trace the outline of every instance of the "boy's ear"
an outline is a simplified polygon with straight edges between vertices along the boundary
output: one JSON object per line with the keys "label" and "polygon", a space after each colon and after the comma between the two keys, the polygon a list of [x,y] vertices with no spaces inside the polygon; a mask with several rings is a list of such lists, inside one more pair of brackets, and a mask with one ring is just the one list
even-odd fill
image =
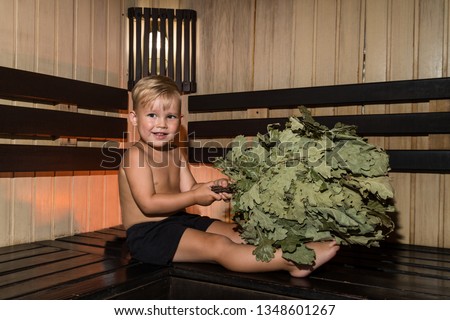
{"label": "boy's ear", "polygon": [[128,117],[130,121],[133,126],[137,126],[137,116],[135,112],[136,111],[132,111],[130,112]]}

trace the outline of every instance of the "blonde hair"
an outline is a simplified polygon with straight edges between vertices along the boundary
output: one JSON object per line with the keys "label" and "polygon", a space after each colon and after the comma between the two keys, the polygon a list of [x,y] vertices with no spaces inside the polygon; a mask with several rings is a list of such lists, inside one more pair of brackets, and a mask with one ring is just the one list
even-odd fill
{"label": "blonde hair", "polygon": [[165,76],[159,75],[155,75],[153,76],[149,76],[141,79],[137,82],[132,91],[133,109],[135,110],[139,107],[143,107],[161,97],[164,101],[163,106],[170,105],[175,98],[180,106],[181,104],[180,92],[175,82],[170,78]]}

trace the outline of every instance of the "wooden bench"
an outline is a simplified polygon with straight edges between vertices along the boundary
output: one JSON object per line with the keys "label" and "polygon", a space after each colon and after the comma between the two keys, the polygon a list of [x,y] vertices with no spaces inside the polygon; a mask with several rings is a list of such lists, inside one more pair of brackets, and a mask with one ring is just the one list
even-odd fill
{"label": "wooden bench", "polygon": [[[125,243],[125,230],[120,226],[68,236],[53,240],[46,240],[0,248],[0,299],[450,299],[450,250],[412,245],[384,244],[380,249],[352,248],[342,248],[337,257],[306,279],[294,279],[284,272],[275,272],[262,274],[246,274],[230,272],[218,265],[178,263],[168,269],[144,264],[130,259]],[[112,148],[105,156],[101,148],[65,146],[67,139],[85,140],[89,137],[102,141],[120,139],[126,127],[126,121],[72,112],[2,105],[0,109],[0,119],[3,137],[32,137],[45,143],[21,146],[5,144],[0,146],[0,171],[79,170],[97,170],[116,169],[122,150]],[[61,103],[107,110],[107,105],[126,109],[126,91],[77,81],[0,67],[0,96],[4,98],[54,104]],[[211,111],[210,107],[216,103],[204,103],[213,96],[193,96],[188,99],[191,112],[197,112],[206,106],[205,110]],[[206,136],[218,131],[216,126],[206,132],[199,129],[204,123],[191,122],[188,130]],[[87,97],[99,97],[98,103],[82,102]],[[108,133],[91,132],[101,127],[109,127]],[[429,163],[426,170],[435,171],[435,167]],[[198,155],[199,150],[192,149],[192,155]],[[399,161],[404,171],[406,162]],[[238,122],[241,129],[248,126]],[[419,157],[421,163],[429,161]],[[57,127],[61,121],[66,125]],[[443,156],[448,156],[446,151],[442,151]],[[445,167],[445,160],[440,164]]]}

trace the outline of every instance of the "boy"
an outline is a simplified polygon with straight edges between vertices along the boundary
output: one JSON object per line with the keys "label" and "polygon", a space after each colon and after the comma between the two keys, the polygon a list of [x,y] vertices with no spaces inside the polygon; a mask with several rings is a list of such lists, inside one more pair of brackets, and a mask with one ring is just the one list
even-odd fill
{"label": "boy", "polygon": [[170,78],[162,76],[152,76],[140,80],[132,91],[133,109],[129,116],[132,125],[136,127],[141,139],[125,153],[119,173],[119,185],[123,224],[127,230],[127,242],[133,257],[146,263],[161,265],[169,265],[173,262],[201,262],[218,263],[230,270],[241,272],[259,272],[279,270],[285,270],[295,277],[303,277],[309,275],[312,271],[332,258],[339,248],[334,241],[308,244],[316,253],[315,266],[299,266],[283,258],[279,249],[275,254],[275,258],[268,262],[257,261],[252,252],[256,247],[244,243],[235,229],[236,225],[184,212],[185,208],[192,205],[209,205],[216,201],[228,201],[232,195],[225,193],[217,194],[211,190],[212,185],[220,185],[225,187],[229,184],[225,179],[204,183],[197,183],[191,173],[186,159],[178,147],[172,143],[179,131],[181,119],[181,97],[176,85]]}

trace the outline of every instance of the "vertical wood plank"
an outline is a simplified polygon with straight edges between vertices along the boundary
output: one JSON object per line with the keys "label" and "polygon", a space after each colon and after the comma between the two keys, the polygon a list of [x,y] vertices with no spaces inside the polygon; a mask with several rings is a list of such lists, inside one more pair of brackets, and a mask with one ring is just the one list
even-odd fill
{"label": "vertical wood plank", "polygon": [[53,196],[56,195],[54,188],[54,172],[36,172],[35,184],[34,207],[33,209],[34,213],[34,241],[53,239],[53,208],[54,200]]}
{"label": "vertical wood plank", "polygon": [[273,32],[271,44],[272,50],[272,85],[271,89],[288,88],[292,86],[293,44],[294,35],[293,34],[293,0],[282,0],[277,2],[273,9]]}
{"label": "vertical wood plank", "polygon": [[73,196],[72,200],[73,222],[73,232],[76,233],[88,231],[88,198],[89,172],[80,171],[74,173],[73,182]]}
{"label": "vertical wood plank", "polygon": [[446,24],[444,21],[445,13],[444,7],[445,0],[420,0],[419,43],[419,50],[418,73],[418,78],[439,77],[443,77],[443,58],[442,54],[444,51],[444,31]]}
{"label": "vertical wood plank", "polygon": [[107,29],[108,21],[107,15],[108,13],[108,0],[96,0],[92,2],[92,30],[90,30],[92,38],[91,45],[92,67],[92,82],[96,83],[107,84],[107,66],[108,62],[107,47],[109,43],[109,30]]}
{"label": "vertical wood plank", "polygon": [[[339,1],[329,0],[316,0],[315,17],[315,46],[314,59],[313,82],[314,86],[335,84],[336,71],[336,52],[337,48],[336,39],[338,32],[337,27],[337,14]],[[312,110],[312,115],[330,115],[334,114],[334,108],[330,107],[328,108],[317,108]]]}
{"label": "vertical wood plank", "polygon": [[27,243],[32,241],[34,232],[33,208],[34,182],[31,173],[21,173],[15,175],[12,184],[12,207],[13,211],[12,224],[12,243],[16,244],[19,243]]}
{"label": "vertical wood plank", "polygon": [[105,191],[104,174],[101,172],[91,172],[88,181],[89,181],[88,190],[88,230],[91,231],[97,230],[103,228],[105,220]]}
{"label": "vertical wood plank", "polygon": [[105,185],[105,216],[104,227],[113,226],[121,224],[121,214],[120,210],[119,197],[118,176],[117,172],[106,172],[104,181]]}
{"label": "vertical wood plank", "polygon": [[92,45],[91,41],[93,29],[92,21],[91,0],[76,0],[75,5],[75,29],[74,33],[75,41],[75,46],[74,75],[76,79],[86,81],[91,81],[92,77],[91,75],[92,59]]}
{"label": "vertical wood plank", "polygon": [[126,45],[121,33],[122,25],[127,23],[125,16],[122,16],[120,6],[114,4],[109,1],[107,3],[107,10],[108,14],[107,19],[107,27],[108,34],[106,54],[107,62],[106,69],[107,73],[106,77],[107,77],[105,84],[116,87],[120,87],[121,83],[121,77],[123,76],[122,69],[123,68],[122,61],[122,53]]}
{"label": "vertical wood plank", "polygon": [[15,24],[16,12],[14,4],[14,1],[0,1],[0,12],[5,13],[2,17],[0,33],[0,65],[8,67],[13,67],[15,60],[15,45],[14,47],[15,39]]}
{"label": "vertical wood plank", "polygon": [[443,222],[441,230],[442,234],[442,246],[446,248],[450,248],[450,231],[449,233],[450,227],[450,175],[446,174],[441,177],[444,181],[444,185],[441,200],[443,203],[443,211],[444,213],[443,218]]}
{"label": "vertical wood plank", "polygon": [[[338,56],[337,67],[337,84],[341,84],[356,83],[360,82],[361,75],[360,72],[362,68],[361,53],[364,48],[364,44],[360,41],[364,39],[361,35],[364,31],[362,28],[364,24],[360,22],[365,18],[362,15],[361,1],[357,0],[349,0],[345,1],[341,1],[339,24],[339,39],[337,51]],[[355,107],[342,107],[336,108],[336,114],[357,114],[361,111],[359,107],[353,106]]]}
{"label": "vertical wood plank", "polygon": [[314,0],[307,0],[303,1],[294,1],[294,6],[293,10],[294,14],[294,19],[293,23],[294,31],[294,54],[292,83],[294,87],[307,87],[312,85],[313,78],[314,56],[314,50],[315,2]]}
{"label": "vertical wood plank", "polygon": [[414,218],[415,222],[414,228],[415,228],[413,243],[428,246],[438,246],[439,238],[439,231],[440,227],[439,223],[440,217],[440,213],[439,209],[441,199],[439,197],[440,182],[439,175],[435,174],[416,174],[415,195],[415,208],[417,213]]}
{"label": "vertical wood plank", "polygon": [[[0,1],[0,12],[6,12],[11,13],[3,16],[0,25],[0,65],[8,67],[13,67],[15,58],[14,44],[15,42],[15,7],[13,1]],[[0,173],[0,246],[10,245],[12,240],[12,207],[13,203],[12,202],[12,174],[6,173]],[[11,104],[10,101],[0,99],[0,103],[5,104]],[[6,140],[5,143],[9,143]]]}
{"label": "vertical wood plank", "polygon": [[15,12],[16,17],[15,20],[17,31],[16,35],[18,37],[15,42],[15,63],[14,67],[29,71],[35,71],[35,60],[34,55],[36,51],[36,34],[35,27],[37,11],[36,10],[36,6],[37,2],[32,0],[19,0],[17,3],[17,9]]}
{"label": "vertical wood plank", "polygon": [[231,72],[232,74],[232,91],[248,91],[253,89],[253,59],[254,37],[254,19],[255,1],[236,1],[233,6],[233,25],[232,34],[233,52]]}
{"label": "vertical wood plank", "polygon": [[232,77],[233,73],[230,69],[232,65],[233,51],[233,26],[234,16],[233,18],[234,7],[229,5],[230,2],[222,1],[215,3],[213,17],[214,24],[212,26],[213,32],[213,39],[216,39],[210,44],[214,60],[213,67],[211,70],[213,77],[212,79],[214,88],[214,92],[227,92],[231,91],[232,85]]}
{"label": "vertical wood plank", "polygon": [[56,53],[55,60],[56,67],[55,74],[63,77],[72,78],[74,70],[74,30],[74,0],[58,0],[56,3],[57,11],[56,26]]}
{"label": "vertical wood plank", "polygon": [[197,24],[198,28],[197,47],[198,48],[197,53],[198,58],[197,61],[197,77],[198,75],[197,94],[204,94],[214,92],[213,81],[214,76],[211,71],[214,66],[214,59],[212,51],[211,53],[211,48],[213,36],[213,30],[212,26],[214,25],[213,16],[213,10],[215,2],[209,1],[206,2],[202,1],[194,1],[192,8],[198,12],[202,12],[202,15],[198,14]]}
{"label": "vertical wood plank", "polygon": [[73,172],[56,172],[55,185],[54,215],[53,216],[54,221],[53,224],[53,228],[54,236],[57,238],[71,233],[73,216],[72,215],[72,198]]}
{"label": "vertical wood plank", "polygon": [[393,238],[397,241],[401,243],[410,243],[411,227],[412,221],[411,216],[415,213],[411,210],[415,207],[411,205],[411,197],[412,189],[411,178],[411,174],[397,173],[391,173],[389,174],[392,186],[394,190],[394,196],[396,212],[392,217],[395,223],[395,235]]}
{"label": "vertical wood plank", "polygon": [[255,32],[255,37],[254,60],[254,90],[266,90],[272,88],[273,60],[273,51],[271,49],[274,31],[274,17],[273,12],[276,5],[275,1],[265,0],[256,2]]}
{"label": "vertical wood plank", "polygon": [[11,235],[12,215],[11,217],[12,209],[12,173],[0,173],[0,228],[0,246],[6,246],[11,244]]}
{"label": "vertical wood plank", "polygon": [[56,20],[55,9],[56,4],[54,0],[47,1],[37,1],[36,4],[38,8],[36,23],[36,54],[35,58],[36,64],[35,68],[37,72],[49,74],[54,74],[55,54],[55,18]]}

